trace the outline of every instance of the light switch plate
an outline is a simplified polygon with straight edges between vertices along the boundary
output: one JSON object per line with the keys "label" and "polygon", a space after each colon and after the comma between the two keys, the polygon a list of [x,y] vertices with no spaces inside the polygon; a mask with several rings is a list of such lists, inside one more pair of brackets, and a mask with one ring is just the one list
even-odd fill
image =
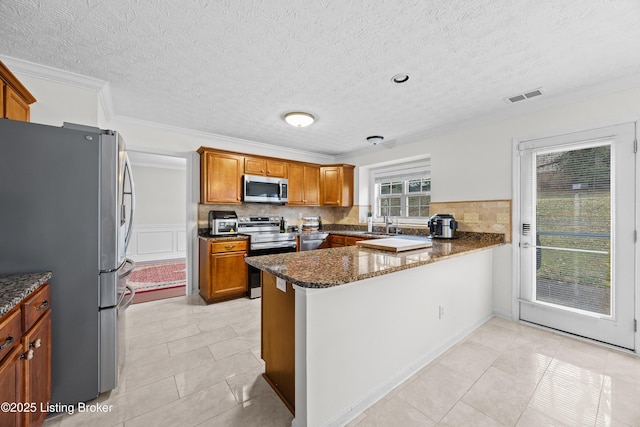
{"label": "light switch plate", "polygon": [[479,214],[474,212],[472,213],[464,213],[463,216],[463,222],[468,223],[478,223],[479,221]]}
{"label": "light switch plate", "polygon": [[509,214],[507,213],[498,213],[497,216],[497,223],[500,224],[508,224],[509,222]]}

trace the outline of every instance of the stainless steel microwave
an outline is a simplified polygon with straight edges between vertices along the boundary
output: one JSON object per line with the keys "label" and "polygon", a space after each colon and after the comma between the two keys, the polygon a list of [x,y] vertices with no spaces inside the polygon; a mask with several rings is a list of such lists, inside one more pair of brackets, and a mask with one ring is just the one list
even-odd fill
{"label": "stainless steel microwave", "polygon": [[259,176],[243,175],[243,202],[273,203],[282,204],[288,202],[288,180],[283,178],[274,178]]}

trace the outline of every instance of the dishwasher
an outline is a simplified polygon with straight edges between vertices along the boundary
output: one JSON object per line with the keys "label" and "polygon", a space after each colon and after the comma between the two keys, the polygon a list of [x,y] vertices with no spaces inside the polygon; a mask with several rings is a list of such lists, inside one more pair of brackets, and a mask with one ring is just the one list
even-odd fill
{"label": "dishwasher", "polygon": [[308,234],[300,234],[300,246],[299,250],[302,251],[314,250],[319,248],[328,236],[328,233],[312,233]]}

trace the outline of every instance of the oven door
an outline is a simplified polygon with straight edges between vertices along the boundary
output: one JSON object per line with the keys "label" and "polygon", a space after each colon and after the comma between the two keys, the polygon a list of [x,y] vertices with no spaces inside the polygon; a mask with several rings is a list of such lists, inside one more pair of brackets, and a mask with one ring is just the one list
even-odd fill
{"label": "oven door", "polygon": [[[257,268],[250,265],[248,266],[249,286],[248,296],[252,299],[260,297],[261,295],[260,270]],[[296,252],[295,241],[293,246],[287,246],[276,248],[272,248],[250,249],[249,256],[254,256],[275,254],[292,252]]]}

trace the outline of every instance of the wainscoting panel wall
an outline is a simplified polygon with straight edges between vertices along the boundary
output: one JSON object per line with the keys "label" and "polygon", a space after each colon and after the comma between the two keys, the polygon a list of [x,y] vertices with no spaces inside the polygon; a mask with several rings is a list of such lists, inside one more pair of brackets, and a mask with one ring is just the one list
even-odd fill
{"label": "wainscoting panel wall", "polygon": [[186,224],[148,224],[133,227],[131,241],[127,253],[128,257],[137,262],[182,258],[186,257]]}

